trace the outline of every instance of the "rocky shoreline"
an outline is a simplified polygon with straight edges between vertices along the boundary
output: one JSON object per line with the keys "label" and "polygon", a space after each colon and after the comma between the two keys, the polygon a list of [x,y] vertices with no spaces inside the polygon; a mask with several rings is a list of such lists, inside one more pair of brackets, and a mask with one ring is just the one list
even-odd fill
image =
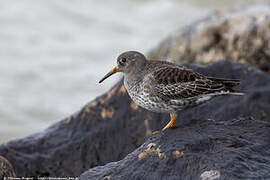
{"label": "rocky shoreline", "polygon": [[[180,120],[177,121],[177,127],[164,132],[158,131],[167,123],[169,115],[165,114],[152,113],[137,106],[129,97],[121,81],[105,94],[84,106],[79,112],[53,125],[44,131],[0,145],[0,155],[7,159],[0,162],[8,166],[0,166],[0,177],[7,175],[5,167],[9,167],[10,176],[15,176],[12,165],[17,176],[32,177],[32,176],[75,177],[80,176],[81,180],[90,179],[220,179],[270,179],[270,76],[270,4],[263,4],[240,10],[234,10],[224,13],[217,13],[198,21],[183,29],[171,35],[149,54],[150,59],[174,59],[206,75],[227,78],[241,78],[241,83],[237,88],[248,92],[242,97],[229,96],[216,98],[208,103],[199,106],[179,113]],[[189,63],[208,64],[204,66],[196,66]]]}

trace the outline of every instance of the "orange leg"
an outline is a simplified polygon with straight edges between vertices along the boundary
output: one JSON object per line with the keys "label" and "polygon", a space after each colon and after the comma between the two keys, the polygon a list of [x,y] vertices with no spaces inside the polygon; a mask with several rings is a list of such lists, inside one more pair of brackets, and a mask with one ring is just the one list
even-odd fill
{"label": "orange leg", "polygon": [[167,128],[174,127],[174,124],[177,118],[177,114],[173,113],[171,113],[170,116],[170,122],[161,130],[163,131],[167,129]]}

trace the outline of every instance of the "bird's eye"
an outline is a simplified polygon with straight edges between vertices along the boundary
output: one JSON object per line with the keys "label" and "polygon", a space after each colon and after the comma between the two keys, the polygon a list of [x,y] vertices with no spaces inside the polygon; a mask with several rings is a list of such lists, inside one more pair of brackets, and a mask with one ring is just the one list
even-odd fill
{"label": "bird's eye", "polygon": [[123,66],[125,65],[126,59],[127,58],[122,57],[124,58],[120,58],[119,60],[119,64]]}
{"label": "bird's eye", "polygon": [[121,62],[125,63],[126,62],[126,58],[122,58],[121,61]]}

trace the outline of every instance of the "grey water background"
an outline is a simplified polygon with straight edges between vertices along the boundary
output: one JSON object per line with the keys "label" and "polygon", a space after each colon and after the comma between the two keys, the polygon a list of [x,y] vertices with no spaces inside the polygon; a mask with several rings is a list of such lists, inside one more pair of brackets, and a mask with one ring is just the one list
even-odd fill
{"label": "grey water background", "polygon": [[119,79],[120,75],[112,77],[100,85],[97,81],[115,65],[117,56],[123,51],[136,50],[146,53],[156,46],[159,42],[171,33],[195,20],[199,19],[216,10],[222,11],[232,7],[240,8],[254,2],[253,0],[206,0],[202,1],[174,0],[120,0],[116,1],[96,0],[16,0],[8,1],[0,0],[0,143],[16,138],[20,138],[44,129],[53,123],[65,118],[77,111],[87,103],[105,92]]}

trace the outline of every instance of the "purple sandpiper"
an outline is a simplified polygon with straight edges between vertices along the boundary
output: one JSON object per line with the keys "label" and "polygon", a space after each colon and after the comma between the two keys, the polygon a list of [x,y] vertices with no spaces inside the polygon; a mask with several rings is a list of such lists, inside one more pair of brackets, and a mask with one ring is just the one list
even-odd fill
{"label": "purple sandpiper", "polygon": [[231,89],[241,82],[237,79],[223,79],[211,77],[207,77],[184,66],[164,61],[153,61],[147,60],[143,54],[135,51],[129,51],[121,54],[117,59],[117,65],[98,82],[100,83],[113,74],[117,72],[122,72],[124,75],[124,85],[128,93],[134,102],[145,109],[156,112],[170,113],[170,122],[162,129],[163,131],[168,128],[173,127],[177,117],[177,111],[198,105],[207,101],[217,96],[224,95],[241,95],[245,94],[241,91]]}

